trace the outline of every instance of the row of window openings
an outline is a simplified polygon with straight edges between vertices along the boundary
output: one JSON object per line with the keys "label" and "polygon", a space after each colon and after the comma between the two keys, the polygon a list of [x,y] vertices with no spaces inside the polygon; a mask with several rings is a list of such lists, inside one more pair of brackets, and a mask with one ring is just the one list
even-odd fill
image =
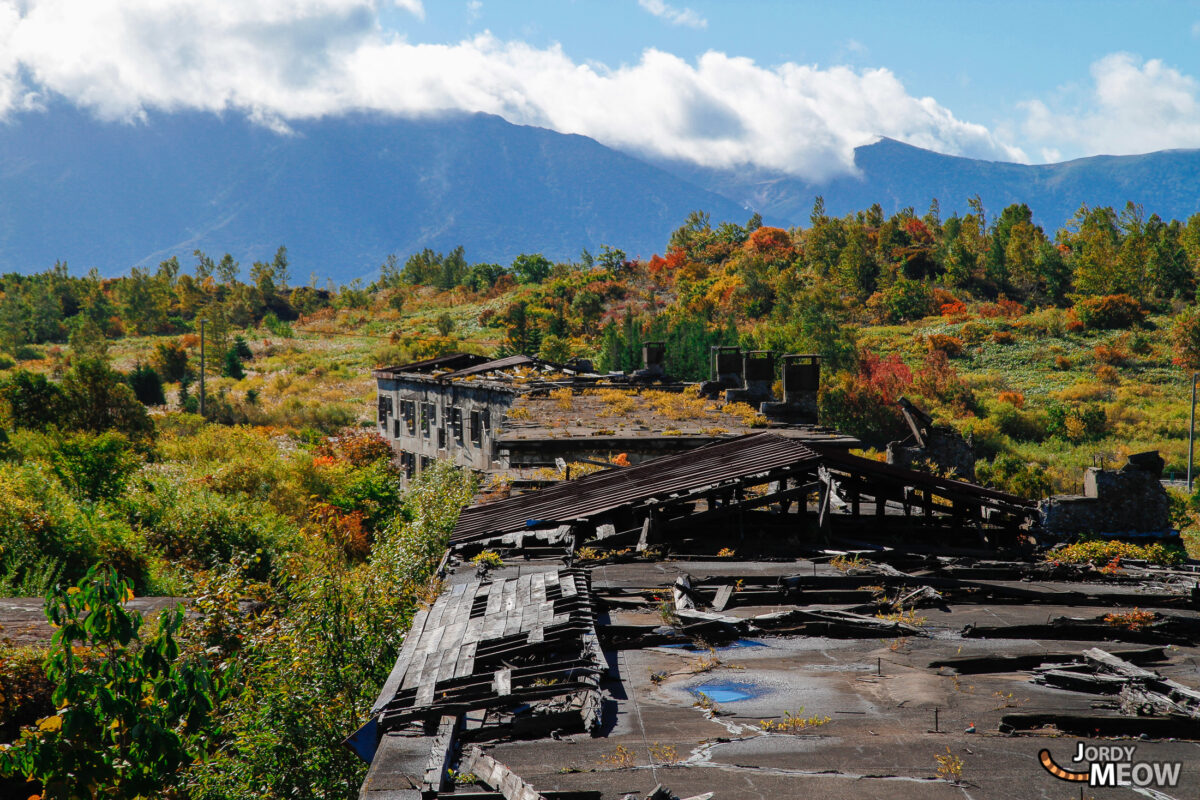
{"label": "row of window openings", "polygon": [[[418,455],[407,451],[401,451],[399,458],[401,469],[407,479],[413,479],[417,473]],[[432,458],[425,456],[419,456],[420,470],[423,472],[431,467],[433,462]]]}
{"label": "row of window openings", "polygon": [[[448,419],[444,419],[445,427],[437,427],[437,407],[435,403],[422,402],[419,420],[423,436],[427,439],[431,437],[433,428],[437,430],[438,447],[444,449],[447,443],[447,429],[451,430],[457,444],[464,445],[463,414],[461,408],[453,407],[449,409]],[[403,429],[410,435],[415,435],[418,422],[417,403],[412,400],[400,400],[399,415],[394,414],[393,400],[390,396],[379,395],[378,418],[380,427],[387,430],[387,417],[393,416],[393,438],[399,438]],[[470,440],[474,446],[481,446],[484,431],[490,428],[490,414],[488,409],[470,411],[468,416]]]}

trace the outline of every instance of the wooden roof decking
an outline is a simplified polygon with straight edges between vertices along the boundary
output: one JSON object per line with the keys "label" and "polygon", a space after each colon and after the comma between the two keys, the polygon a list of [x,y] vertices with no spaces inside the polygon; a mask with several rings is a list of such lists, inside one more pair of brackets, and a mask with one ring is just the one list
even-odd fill
{"label": "wooden roof decking", "polygon": [[596,637],[589,579],[585,571],[565,569],[526,574],[516,578],[462,583],[446,588],[431,608],[417,613],[392,672],[373,707],[385,730],[415,720],[431,720],[481,709],[495,709],[568,695],[567,705],[578,710],[584,729],[599,723],[598,676],[607,669]]}

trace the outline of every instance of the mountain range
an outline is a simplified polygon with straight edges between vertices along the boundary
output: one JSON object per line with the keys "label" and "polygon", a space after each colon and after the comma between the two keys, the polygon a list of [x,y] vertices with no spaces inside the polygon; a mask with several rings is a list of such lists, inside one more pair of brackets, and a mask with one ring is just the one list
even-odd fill
{"label": "mountain range", "polygon": [[1062,226],[1081,204],[1122,206],[1130,199],[1151,213],[1183,219],[1200,210],[1200,150],[1182,150],[1121,157],[1102,156],[1049,165],[1022,165],[948,156],[887,139],[855,150],[856,173],[817,184],[779,172],[751,168],[718,170],[677,162],[657,162],[618,151],[586,137],[508,123],[497,116],[457,113],[411,118],[362,114],[295,123],[283,134],[237,116],[187,112],[152,114],[137,123],[104,122],[68,106],[19,115],[0,128],[0,271],[37,271],[64,260],[74,273],[94,267],[107,276],[176,256],[187,269],[197,248],[216,256],[228,251],[243,263],[269,258],[280,244],[288,246],[294,280],[369,278],[390,252],[404,257],[425,247],[445,251],[462,244],[469,260],[508,263],[521,252],[538,252],[565,260],[607,244],[642,257],[664,250],[669,235],[692,210],[705,210],[714,220],[743,222],[757,210],[770,225],[806,225],[815,195],[823,195],[828,213],[841,215],[879,203],[889,213],[910,205],[922,213],[936,197],[944,215],[965,210],[967,197],[978,193],[990,215],[1012,202],[1026,202],[1047,230]]}

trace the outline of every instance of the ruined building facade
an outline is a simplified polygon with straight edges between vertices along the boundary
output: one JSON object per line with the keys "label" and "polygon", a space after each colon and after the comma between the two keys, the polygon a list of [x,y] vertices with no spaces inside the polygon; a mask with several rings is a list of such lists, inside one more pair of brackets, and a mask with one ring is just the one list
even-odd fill
{"label": "ruined building facade", "polygon": [[643,368],[631,374],[596,374],[586,362],[558,366],[526,355],[496,359],[470,354],[456,354],[373,371],[377,384],[377,426],[391,444],[407,478],[412,478],[441,457],[479,472],[530,471],[580,460],[606,464],[620,455],[629,463],[680,452],[762,428],[808,442],[843,448],[857,445],[857,441],[817,425],[817,392],[820,381],[820,359],[812,355],[790,355],[782,357],[782,399],[773,395],[777,363],[773,353],[713,348],[711,380],[700,385],[679,382],[666,374],[666,348],[662,342],[648,342],[643,349]]}

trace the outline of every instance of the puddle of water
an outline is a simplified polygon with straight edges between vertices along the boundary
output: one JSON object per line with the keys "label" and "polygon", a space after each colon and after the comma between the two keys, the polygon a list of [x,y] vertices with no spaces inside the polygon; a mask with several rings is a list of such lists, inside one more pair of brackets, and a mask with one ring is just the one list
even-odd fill
{"label": "puddle of water", "polygon": [[[770,646],[760,641],[749,639],[737,639],[727,644],[715,647],[716,651],[722,651],[742,648],[766,647]],[[684,649],[693,652],[702,652],[706,650],[698,647],[691,643],[673,643],[658,646],[673,649]]]}
{"label": "puddle of water", "polygon": [[753,684],[724,681],[712,681],[689,688],[690,693],[698,697],[702,694],[706,696],[716,703],[731,703],[751,699],[761,694],[763,690]]}
{"label": "puddle of water", "polygon": [[750,639],[738,639],[728,644],[717,648],[719,650],[723,650],[743,648],[768,647],[764,642]]}

